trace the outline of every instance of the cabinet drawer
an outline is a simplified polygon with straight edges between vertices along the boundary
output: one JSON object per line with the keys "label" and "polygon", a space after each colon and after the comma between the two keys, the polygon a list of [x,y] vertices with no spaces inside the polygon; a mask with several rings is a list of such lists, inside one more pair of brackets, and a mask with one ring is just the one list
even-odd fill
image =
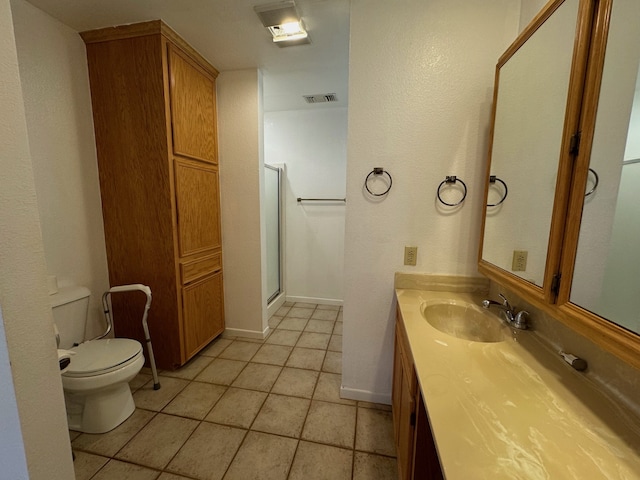
{"label": "cabinet drawer", "polygon": [[203,258],[179,264],[180,265],[182,284],[187,284],[214,272],[219,271],[222,267],[221,258],[221,254],[217,253]]}

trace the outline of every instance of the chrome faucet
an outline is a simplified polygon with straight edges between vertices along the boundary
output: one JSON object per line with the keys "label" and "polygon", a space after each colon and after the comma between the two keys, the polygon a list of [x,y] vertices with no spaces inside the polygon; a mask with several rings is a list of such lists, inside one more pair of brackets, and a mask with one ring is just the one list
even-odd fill
{"label": "chrome faucet", "polygon": [[486,299],[481,302],[484,309],[489,309],[491,305],[494,305],[501,309],[508,324],[514,328],[523,330],[528,328],[527,322],[528,312],[524,310],[516,313],[515,309],[510,304],[503,294],[499,294],[503,301],[502,303],[492,300]]}

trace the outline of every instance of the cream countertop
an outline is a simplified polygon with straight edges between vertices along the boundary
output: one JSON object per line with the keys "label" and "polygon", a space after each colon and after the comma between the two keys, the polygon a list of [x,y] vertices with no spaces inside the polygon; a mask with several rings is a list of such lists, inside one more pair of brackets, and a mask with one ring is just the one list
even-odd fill
{"label": "cream countertop", "polygon": [[479,305],[484,297],[477,294],[430,291],[397,288],[396,294],[407,332],[419,382],[425,401],[443,470],[447,479],[600,479],[640,479],[640,420],[630,412],[620,407],[582,374],[574,370],[541,342],[533,332],[512,330],[511,337],[504,342],[484,343],[462,340],[443,333],[431,326],[421,314],[421,303],[454,300]]}

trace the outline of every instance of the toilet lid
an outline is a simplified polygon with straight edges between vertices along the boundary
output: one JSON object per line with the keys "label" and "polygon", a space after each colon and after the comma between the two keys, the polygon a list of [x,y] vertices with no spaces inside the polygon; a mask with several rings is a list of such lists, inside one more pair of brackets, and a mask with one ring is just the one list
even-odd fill
{"label": "toilet lid", "polygon": [[107,372],[116,368],[124,364],[142,352],[142,347],[140,343],[134,340],[117,338],[115,339],[108,339],[92,340],[71,348],[76,354],[72,355],[69,367],[64,373],[65,376],[89,376]]}

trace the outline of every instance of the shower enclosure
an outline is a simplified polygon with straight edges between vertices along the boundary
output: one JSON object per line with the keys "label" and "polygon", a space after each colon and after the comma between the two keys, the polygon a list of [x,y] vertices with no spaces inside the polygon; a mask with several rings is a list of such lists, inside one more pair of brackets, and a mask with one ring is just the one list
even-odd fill
{"label": "shower enclosure", "polygon": [[266,239],[266,253],[267,303],[270,316],[284,301],[283,262],[284,251],[283,246],[283,213],[282,188],[284,168],[277,166],[265,165],[265,199]]}

